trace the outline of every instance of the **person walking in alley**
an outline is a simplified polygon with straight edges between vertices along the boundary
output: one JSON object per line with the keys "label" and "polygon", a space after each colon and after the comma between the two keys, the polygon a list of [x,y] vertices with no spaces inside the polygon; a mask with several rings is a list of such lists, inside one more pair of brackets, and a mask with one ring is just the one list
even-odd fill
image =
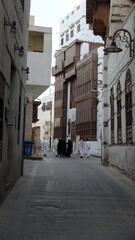
{"label": "person walking in alley", "polygon": [[54,139],[53,144],[53,150],[55,154],[56,155],[57,155],[57,151],[58,139],[56,139],[58,138]]}
{"label": "person walking in alley", "polygon": [[71,157],[70,156],[72,152],[73,144],[72,146],[72,142],[69,138],[67,145],[67,157]]}
{"label": "person walking in alley", "polygon": [[80,154],[80,158],[83,158],[84,150],[84,142],[81,138],[78,145],[78,149]]}
{"label": "person walking in alley", "polygon": [[90,143],[89,139],[86,140],[85,149],[87,157],[88,159],[90,156]]}
{"label": "person walking in alley", "polygon": [[57,155],[55,155],[61,157],[62,155],[62,141],[59,137],[57,147]]}
{"label": "person walking in alley", "polygon": [[47,156],[49,143],[48,142],[46,138],[45,136],[42,144],[43,150],[43,155],[46,156]]}
{"label": "person walking in alley", "polygon": [[62,140],[61,147],[61,152],[63,158],[66,154],[66,144],[65,140]]}

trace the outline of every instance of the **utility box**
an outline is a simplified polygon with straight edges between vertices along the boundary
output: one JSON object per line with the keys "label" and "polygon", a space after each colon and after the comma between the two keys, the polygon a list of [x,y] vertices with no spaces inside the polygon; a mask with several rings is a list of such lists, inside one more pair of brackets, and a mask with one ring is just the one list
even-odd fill
{"label": "utility box", "polygon": [[30,141],[25,141],[24,154],[24,155],[28,156],[32,156],[32,153],[34,142]]}

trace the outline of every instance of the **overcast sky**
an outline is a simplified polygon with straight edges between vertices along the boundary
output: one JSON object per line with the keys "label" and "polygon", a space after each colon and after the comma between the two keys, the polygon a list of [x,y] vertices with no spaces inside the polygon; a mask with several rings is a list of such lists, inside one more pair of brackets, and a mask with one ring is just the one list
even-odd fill
{"label": "overcast sky", "polygon": [[42,25],[46,27],[50,27],[54,28],[59,29],[59,24],[62,19],[66,17],[66,15],[74,9],[74,6],[76,6],[82,2],[82,0],[47,0],[49,1],[43,0],[31,0],[31,15],[34,15],[35,17],[35,24],[38,25]]}
{"label": "overcast sky", "polygon": [[[61,20],[67,16],[67,14],[73,10],[75,6],[79,5],[83,0],[47,0],[49,1],[43,0],[31,0],[31,10],[30,14],[35,16],[35,25],[40,26],[48,27],[52,27],[53,33],[53,50],[56,46],[57,49],[54,50],[56,50],[58,49],[58,45],[59,29],[59,25]],[[57,43],[54,43],[55,38]]]}

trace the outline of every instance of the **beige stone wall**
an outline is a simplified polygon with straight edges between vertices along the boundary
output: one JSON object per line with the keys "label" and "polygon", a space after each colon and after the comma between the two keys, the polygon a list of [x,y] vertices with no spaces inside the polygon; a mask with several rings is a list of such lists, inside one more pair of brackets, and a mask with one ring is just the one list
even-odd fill
{"label": "beige stone wall", "polygon": [[30,26],[31,25],[35,25],[35,16],[32,16],[31,14],[29,21]]}
{"label": "beige stone wall", "polygon": [[32,120],[33,106],[33,102],[28,102],[26,108],[26,112],[25,127],[25,141],[32,141]]}
{"label": "beige stone wall", "polygon": [[34,143],[34,154],[39,155],[40,151],[41,151],[41,147],[40,134],[40,127],[33,127],[32,130],[32,139]]}

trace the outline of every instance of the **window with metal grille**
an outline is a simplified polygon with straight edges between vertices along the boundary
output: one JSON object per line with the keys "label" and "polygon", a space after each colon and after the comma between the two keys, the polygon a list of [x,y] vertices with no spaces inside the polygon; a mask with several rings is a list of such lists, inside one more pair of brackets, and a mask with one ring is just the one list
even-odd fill
{"label": "window with metal grille", "polygon": [[90,129],[91,125],[90,122],[82,122],[84,123],[80,123],[76,124],[76,135],[80,135],[83,139],[85,139],[89,138],[91,140],[95,140],[94,136],[91,134],[91,130]]}
{"label": "window with metal grille", "polygon": [[111,110],[111,143],[114,144],[114,96],[113,87],[111,90],[110,102]]}
{"label": "window with metal grille", "polygon": [[95,135],[96,138],[96,122],[92,122],[92,135]]}
{"label": "window with metal grille", "polygon": [[127,143],[132,143],[132,85],[131,76],[131,72],[128,68],[126,75],[125,88],[125,101],[126,107],[125,105],[126,115],[126,139]]}
{"label": "window with metal grille", "polygon": [[33,110],[32,123],[36,123],[39,119],[37,118],[38,116],[38,106],[42,103],[39,101],[34,101],[33,104]]}
{"label": "window with metal grille", "polygon": [[117,139],[118,143],[121,143],[122,141],[122,136],[121,121],[121,89],[120,82],[118,82],[117,87]]}

